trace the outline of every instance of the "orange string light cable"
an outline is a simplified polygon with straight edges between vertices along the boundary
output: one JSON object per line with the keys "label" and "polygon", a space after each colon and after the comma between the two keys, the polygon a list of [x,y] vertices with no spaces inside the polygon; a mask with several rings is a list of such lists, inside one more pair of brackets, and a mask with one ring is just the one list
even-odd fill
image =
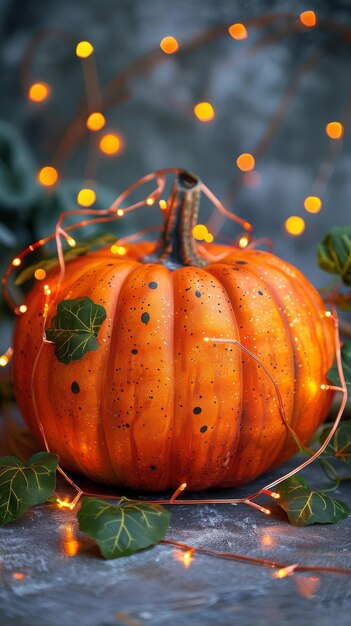
{"label": "orange string light cable", "polygon": [[251,557],[244,555],[237,554],[229,552],[222,552],[210,549],[199,547],[190,546],[190,545],[176,541],[163,539],[159,543],[177,548],[184,551],[190,552],[194,554],[198,553],[220,558],[234,560],[254,565],[262,566],[273,569],[284,570],[286,576],[294,571],[307,572],[315,572],[331,574],[340,574],[351,575],[351,569],[314,565],[304,565],[294,564],[292,565],[266,559],[261,559],[257,557]]}

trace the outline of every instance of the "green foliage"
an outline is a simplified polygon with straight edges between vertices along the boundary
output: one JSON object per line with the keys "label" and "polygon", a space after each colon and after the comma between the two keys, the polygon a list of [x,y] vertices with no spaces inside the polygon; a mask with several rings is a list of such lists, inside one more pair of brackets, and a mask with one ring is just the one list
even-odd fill
{"label": "green foliage", "polygon": [[130,501],[124,498],[120,500],[119,506],[112,505],[105,501],[92,498],[85,498],[78,514],[79,529],[84,533],[95,540],[104,558],[111,559],[127,556],[157,543],[164,538],[168,528],[170,515],[162,506]]}
{"label": "green foliage", "polygon": [[322,524],[327,523],[335,523],[347,517],[350,512],[348,505],[338,500],[332,498],[321,491],[312,491],[306,482],[302,477],[296,475],[278,484],[278,491],[281,499],[277,500],[280,507],[287,513],[289,521],[292,525],[301,527],[312,524],[318,523]]}
{"label": "green foliage", "polygon": [[351,226],[346,227],[336,227],[332,229],[318,246],[318,263],[320,268],[330,273],[339,275],[345,285],[351,286]]}
{"label": "green foliage", "polygon": [[[323,454],[324,457],[337,459],[347,464],[351,464],[351,421],[346,421],[341,423],[328,446]],[[320,442],[322,445],[330,432],[330,427],[325,427],[320,436]]]}
{"label": "green foliage", "polygon": [[[104,234],[91,237],[79,242],[78,245],[65,251],[64,254],[65,261],[67,262],[85,254],[94,249],[105,245],[114,243],[116,240],[116,236],[109,234]],[[57,256],[42,260],[25,268],[18,276],[15,283],[18,287],[34,277],[35,271],[40,268],[44,269],[47,272],[58,265],[59,261]]]}
{"label": "green foliage", "polygon": [[83,297],[70,300],[62,300],[58,305],[57,310],[57,314],[52,318],[51,327],[46,330],[46,339],[54,343],[56,347],[55,354],[58,360],[64,364],[68,364],[74,360],[79,360],[89,351],[96,351],[98,348],[97,336],[102,324],[106,318],[106,311],[101,305],[97,305],[89,297]]}
{"label": "green foliage", "polygon": [[58,463],[58,457],[53,454],[45,452],[41,452],[32,456],[26,466],[18,457],[10,456],[0,458],[0,525],[5,525],[20,517],[29,507],[46,502],[53,492],[56,485],[56,470]]}
{"label": "green foliage", "polygon": [[[351,341],[346,341],[343,345],[341,349],[341,353],[343,370],[347,387],[351,390]],[[336,362],[333,366],[328,373],[328,379],[334,384],[332,385],[341,386]]]}

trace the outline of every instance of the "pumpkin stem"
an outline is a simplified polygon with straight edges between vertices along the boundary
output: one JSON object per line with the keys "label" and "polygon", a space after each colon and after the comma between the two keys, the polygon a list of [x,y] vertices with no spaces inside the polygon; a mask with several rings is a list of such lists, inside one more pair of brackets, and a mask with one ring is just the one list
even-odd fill
{"label": "pumpkin stem", "polygon": [[159,240],[153,253],[143,258],[142,262],[158,262],[173,270],[183,266],[193,266],[202,267],[208,264],[206,259],[199,254],[192,233],[194,227],[197,223],[201,191],[199,178],[186,171],[181,171],[175,179],[167,205],[167,216]]}

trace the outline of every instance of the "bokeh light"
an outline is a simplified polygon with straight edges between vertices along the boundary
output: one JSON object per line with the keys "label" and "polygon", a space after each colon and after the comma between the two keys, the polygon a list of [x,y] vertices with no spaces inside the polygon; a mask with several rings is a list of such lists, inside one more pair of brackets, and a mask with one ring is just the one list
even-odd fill
{"label": "bokeh light", "polygon": [[41,102],[45,100],[49,97],[50,93],[50,87],[47,83],[43,82],[37,82],[32,84],[29,88],[28,93],[28,99],[33,102]]}
{"label": "bokeh light", "polygon": [[248,172],[254,169],[255,165],[255,160],[252,154],[248,153],[241,153],[237,158],[236,163],[239,169],[244,172]]}
{"label": "bokeh light", "polygon": [[305,198],[304,203],[304,207],[306,211],[313,214],[317,213],[321,210],[322,206],[322,202],[320,198],[316,196],[309,196]]}
{"label": "bokeh light", "polygon": [[287,233],[294,236],[298,236],[302,234],[304,232],[305,228],[305,222],[302,217],[296,216],[290,216],[285,222],[285,229]]}
{"label": "bokeh light", "polygon": [[334,121],[333,122],[329,122],[326,126],[326,133],[330,139],[341,139],[344,133],[344,128],[343,126],[340,122]]}
{"label": "bokeh light", "polygon": [[101,130],[105,125],[106,124],[106,120],[103,114],[99,112],[92,112],[88,117],[86,121],[86,125],[88,129],[94,132]]}
{"label": "bokeh light", "polygon": [[85,207],[89,207],[93,205],[96,199],[96,193],[93,189],[89,188],[82,188],[77,195],[77,203],[81,206]]}
{"label": "bokeh light", "polygon": [[208,230],[206,225],[201,224],[197,224],[192,230],[192,234],[195,239],[200,241],[204,240],[206,235],[208,234]]}
{"label": "bokeh light", "polygon": [[37,179],[40,184],[47,187],[53,186],[58,180],[58,172],[55,167],[49,166],[44,166],[44,167],[40,169],[37,175]]}
{"label": "bokeh light", "polygon": [[111,156],[119,153],[122,149],[123,145],[123,141],[121,136],[116,133],[107,133],[101,137],[99,143],[99,147],[101,151],[106,155]]}
{"label": "bokeh light", "polygon": [[202,122],[208,122],[214,119],[215,115],[215,112],[213,106],[208,102],[198,102],[194,107],[194,113],[197,119]]}
{"label": "bokeh light", "polygon": [[247,38],[248,37],[248,33],[246,27],[241,23],[233,23],[228,29],[228,31],[231,37],[236,40],[242,40]]}
{"label": "bokeh light", "polygon": [[35,279],[40,281],[41,280],[45,279],[46,275],[46,271],[44,269],[40,268],[36,270],[34,274]]}
{"label": "bokeh light", "polygon": [[90,56],[93,53],[94,49],[93,45],[89,42],[87,41],[82,41],[77,44],[76,49],[76,53],[77,57],[82,58],[86,58]]}
{"label": "bokeh light", "polygon": [[173,54],[179,50],[179,44],[177,40],[172,36],[167,36],[162,39],[160,43],[160,47],[162,51],[169,55]]}
{"label": "bokeh light", "polygon": [[300,21],[304,26],[309,27],[313,27],[316,25],[317,21],[317,17],[314,11],[310,10],[309,10],[302,12],[299,17]]}

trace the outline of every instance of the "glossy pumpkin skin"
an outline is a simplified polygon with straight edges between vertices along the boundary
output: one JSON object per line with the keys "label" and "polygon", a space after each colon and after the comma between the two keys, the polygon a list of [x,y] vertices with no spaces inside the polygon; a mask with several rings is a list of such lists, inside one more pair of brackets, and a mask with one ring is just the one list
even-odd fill
{"label": "glossy pumpkin skin", "polygon": [[[39,359],[33,382],[37,408],[51,450],[59,455],[63,466],[102,482],[154,491],[175,488],[185,481],[190,490],[200,490],[215,486],[229,487],[246,483],[291,456],[297,449],[279,413],[275,390],[265,373],[251,357],[234,345],[205,342],[203,337],[220,337],[238,340],[261,359],[279,384],[287,420],[305,444],[325,417],[330,406],[331,394],[320,389],[333,362],[335,354],[333,324],[318,293],[298,270],[269,253],[214,245],[204,246],[213,254],[228,253],[224,260],[208,264],[205,268],[185,266],[172,271],[162,264],[138,262],[154,245],[149,243],[128,246],[127,255],[117,258],[108,249],[90,253],[67,264],[66,276],[57,301],[87,296],[106,309],[107,317],[98,334],[98,349],[67,365],[60,363],[54,353],[54,345],[45,343]],[[41,344],[44,298],[42,284],[37,284],[26,299],[28,310],[18,321],[15,333],[14,382],[19,406],[30,428],[40,438],[32,397],[31,377],[34,360]],[[54,270],[46,281],[54,289],[58,273]]]}

